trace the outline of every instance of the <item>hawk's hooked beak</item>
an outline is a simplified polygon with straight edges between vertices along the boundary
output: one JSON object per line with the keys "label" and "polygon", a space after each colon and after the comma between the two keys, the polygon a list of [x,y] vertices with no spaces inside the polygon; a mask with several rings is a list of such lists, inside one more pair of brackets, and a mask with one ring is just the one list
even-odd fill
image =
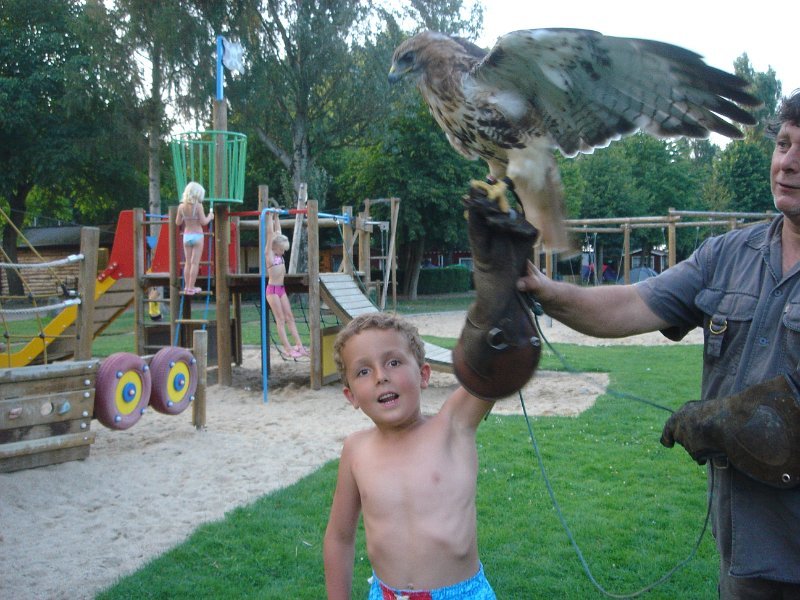
{"label": "hawk's hooked beak", "polygon": [[401,70],[397,68],[396,64],[392,64],[388,76],[388,81],[391,85],[399,81],[403,78],[407,71],[405,70]]}

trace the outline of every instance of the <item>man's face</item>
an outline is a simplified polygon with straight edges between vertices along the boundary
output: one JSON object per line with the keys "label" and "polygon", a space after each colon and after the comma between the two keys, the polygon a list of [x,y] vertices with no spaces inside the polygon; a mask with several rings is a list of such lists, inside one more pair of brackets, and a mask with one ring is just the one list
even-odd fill
{"label": "man's face", "polygon": [[770,178],[775,207],[789,218],[800,219],[800,126],[784,122],[777,135],[771,163]]}

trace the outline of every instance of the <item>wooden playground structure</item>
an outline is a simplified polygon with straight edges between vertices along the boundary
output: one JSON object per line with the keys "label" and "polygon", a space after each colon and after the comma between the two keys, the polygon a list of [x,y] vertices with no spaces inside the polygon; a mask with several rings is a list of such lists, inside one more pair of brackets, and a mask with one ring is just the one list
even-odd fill
{"label": "wooden playground structure", "polygon": [[[736,212],[688,211],[669,208],[667,216],[653,216],[610,218],[580,219],[565,220],[569,233],[586,234],[623,234],[622,259],[623,280],[626,284],[631,283],[631,232],[638,229],[666,229],[666,246],[669,268],[677,264],[677,229],[691,227],[723,227],[731,230],[774,219],[779,214],[771,210],[763,212]],[[544,272],[551,276],[555,276],[556,254],[542,250],[539,246],[540,251],[534,253],[535,263],[540,268],[544,257]],[[594,273],[599,272],[596,263]]]}
{"label": "wooden playground structure", "polygon": [[[240,272],[240,230],[259,223],[247,217],[263,216],[268,200],[267,186],[259,187],[259,213],[232,212],[227,204],[243,201],[246,136],[227,130],[227,109],[222,93],[220,46],[218,42],[218,83],[211,131],[180,134],[171,144],[179,197],[188,179],[202,181],[212,208],[217,201],[216,218],[204,244],[200,275],[207,274],[210,285],[200,296],[207,302],[203,318],[192,317],[192,299],[180,289],[181,246],[173,207],[167,217],[148,218],[142,209],[121,212],[108,266],[97,274],[99,230],[85,227],[81,240],[81,270],[74,296],[54,305],[9,309],[0,296],[0,320],[5,328],[5,338],[0,350],[0,473],[85,458],[95,438],[89,427],[94,417],[111,429],[125,429],[135,424],[148,405],[160,412],[176,415],[192,403],[192,422],[199,430],[205,426],[205,391],[208,361],[216,362],[219,384],[232,385],[232,364],[242,362],[241,310],[242,294],[255,292],[264,306],[264,268],[257,274]],[[370,237],[375,226],[387,226],[391,236],[389,251],[384,254],[384,278],[376,292],[381,309],[385,307],[391,280],[393,303],[397,294],[395,248],[399,199],[380,200],[390,205],[389,224],[370,220],[370,201],[356,218],[347,206],[341,215],[320,214],[317,202],[300,195],[301,205],[283,225],[299,231],[304,223],[308,236],[306,273],[296,272],[300,244],[295,242],[285,284],[288,292],[309,294],[310,384],[316,389],[337,375],[331,357],[332,332],[321,330],[323,303],[343,321],[377,308],[370,300]],[[115,353],[103,360],[92,358],[92,340],[133,305],[136,353]],[[319,228],[340,227],[344,259],[340,273],[319,273]],[[30,311],[46,314],[35,334],[11,334],[8,315]],[[150,307],[169,306],[169,324],[149,323]],[[450,352],[431,346],[432,360],[446,369]],[[168,298],[149,296],[153,289],[169,289]],[[208,307],[213,296],[217,319],[208,319]],[[357,269],[351,262],[355,242],[359,248]],[[262,354],[269,355],[269,338],[262,340]],[[20,272],[22,265],[5,263],[1,266]]]}
{"label": "wooden playground structure", "polygon": [[[142,209],[121,212],[108,266],[97,275],[99,229],[88,227],[81,231],[80,271],[75,298],[48,308],[56,313],[38,333],[12,347],[13,337],[6,333],[0,360],[0,473],[87,457],[95,436],[90,427],[92,417],[98,418],[97,389],[104,388],[106,396],[113,396],[120,384],[108,377],[98,377],[104,362],[92,357],[92,342],[115,318],[134,306],[136,356],[140,367],[130,362],[116,363],[127,376],[127,387],[136,389],[137,411],[145,407],[150,388],[143,383],[155,355],[165,346],[174,352],[191,345],[198,369],[193,372],[192,423],[199,429],[205,426],[205,391],[208,356],[214,359],[220,385],[232,385],[232,364],[242,364],[241,310],[243,296],[249,293],[263,299],[263,274],[241,272],[241,230],[260,228],[258,218],[271,209],[292,217],[280,220],[283,228],[303,228],[308,238],[306,272],[296,272],[301,244],[292,244],[293,252],[285,282],[288,293],[308,294],[308,321],[310,337],[309,383],[314,390],[338,377],[332,358],[332,344],[337,328],[323,328],[320,316],[327,310],[344,323],[357,315],[380,310],[369,297],[369,289],[375,289],[379,304],[386,306],[390,287],[396,299],[396,230],[400,199],[389,199],[391,236],[382,281],[371,282],[371,235],[382,223],[371,220],[369,200],[357,216],[346,206],[338,216],[319,212],[317,202],[301,196],[295,210],[269,208],[268,189],[259,187],[259,211],[234,212],[219,204],[213,230],[206,236],[219,242],[207,244],[201,267],[214,284],[194,301],[215,298],[216,319],[195,318],[180,286],[180,236],[174,224],[174,207],[168,217],[149,220]],[[567,221],[571,231],[578,233],[623,233],[623,275],[630,279],[630,232],[641,227],[665,229],[670,267],[676,263],[676,233],[679,228],[715,226],[731,229],[774,218],[776,213],[725,213],[670,210],[669,216]],[[337,227],[341,233],[343,259],[338,272],[320,272],[319,234],[322,228]],[[159,286],[168,288],[169,323],[157,324],[148,320],[149,289]],[[451,351],[426,343],[426,359],[438,370],[452,372]],[[148,249],[146,231],[155,224],[161,225],[155,248]],[[545,253],[546,273],[552,273],[555,256]],[[130,411],[122,416],[135,423],[140,414]],[[119,429],[113,421],[113,411],[104,424]],[[268,338],[261,354],[270,355]],[[0,306],[3,322],[10,311]],[[258,254],[263,254],[264,239],[260,239]],[[162,380],[167,367],[158,368]],[[351,259],[358,247],[357,264]],[[174,375],[186,378],[188,370]]]}
{"label": "wooden playground structure", "polygon": [[[5,342],[0,348],[0,473],[87,457],[94,437],[89,428],[93,417],[114,430],[131,427],[149,405],[166,414],[177,414],[191,403],[193,423],[199,430],[205,426],[205,390],[208,362],[216,364],[219,384],[232,385],[232,364],[242,362],[241,309],[242,294],[253,292],[263,301],[263,273],[241,273],[239,230],[259,224],[252,218],[267,210],[267,186],[259,188],[259,213],[232,212],[226,202],[241,202],[245,151],[244,136],[225,131],[224,102],[215,102],[215,123],[221,130],[201,133],[196,140],[192,131],[183,142],[191,147],[191,160],[202,154],[201,165],[181,163],[181,143],[172,144],[179,192],[182,178],[197,175],[208,176],[209,201],[219,200],[214,225],[205,242],[200,272],[212,283],[197,299],[214,300],[216,319],[192,316],[192,298],[187,299],[180,286],[181,246],[173,207],[167,217],[149,218],[142,209],[121,212],[107,268],[97,274],[99,230],[85,227],[80,258],[83,262],[74,296],[58,304],[25,309],[47,313],[36,334],[11,335],[7,315],[21,310],[0,306],[0,319],[5,327]],[[391,231],[390,251],[382,258],[385,266],[382,286],[376,290],[381,308],[386,305],[390,282],[394,303],[396,299],[395,239],[400,199],[385,200],[390,206],[390,223],[371,221],[368,201],[363,212],[354,218],[349,207],[340,215],[320,214],[316,200],[307,201],[301,193],[302,206],[292,211],[295,218],[282,224],[297,230],[306,225],[308,271],[298,274],[296,266],[300,244],[293,244],[293,256],[285,282],[288,292],[309,294],[310,384],[316,389],[337,376],[331,357],[332,330],[322,331],[320,318],[325,302],[342,322],[361,312],[379,310],[370,300],[370,237],[376,224]],[[133,305],[136,353],[115,353],[102,361],[91,357],[92,340]],[[324,275],[319,270],[319,230],[325,227],[341,228],[344,258],[341,273]],[[169,324],[150,323],[148,313],[153,305],[169,305]],[[169,289],[168,298],[150,298],[150,289]],[[353,245],[358,242],[358,267],[352,265]],[[269,339],[262,340],[262,353],[269,357]],[[4,267],[18,271],[23,267],[4,263]]]}
{"label": "wooden playground structure", "polygon": [[[161,286],[169,286],[169,325],[169,339],[181,339],[181,327],[189,331],[200,327],[212,329],[209,341],[215,347],[210,352],[217,369],[217,382],[228,387],[232,381],[232,365],[242,363],[242,301],[246,295],[262,298],[265,279],[262,265],[258,273],[242,273],[241,231],[259,229],[259,219],[266,210],[282,214],[281,227],[297,232],[302,226],[307,237],[307,271],[297,272],[300,244],[292,243],[292,252],[284,284],[288,294],[306,294],[310,349],[309,382],[314,390],[338,378],[332,359],[332,345],[337,329],[322,327],[321,316],[325,310],[331,312],[344,324],[357,315],[385,308],[391,287],[392,300],[396,303],[396,274],[395,241],[400,202],[397,198],[388,199],[390,219],[385,225],[390,233],[388,255],[375,257],[371,251],[371,238],[376,228],[385,222],[373,221],[369,211],[376,201],[366,201],[364,210],[354,217],[352,207],[345,206],[340,214],[319,213],[317,200],[308,200],[301,194],[296,209],[269,208],[268,186],[259,186],[259,211],[232,211],[225,205],[216,206],[213,230],[205,234],[215,242],[206,245],[201,259],[200,278],[211,282],[209,290],[193,295],[195,299],[211,296],[215,300],[216,320],[193,317],[191,304],[181,293],[178,239],[173,206],[160,236],[167,230],[169,267],[163,270],[164,257],[158,244],[150,267],[145,269],[146,259],[137,260],[135,279],[141,283],[134,288],[137,351],[144,353],[151,349],[153,336],[147,332],[160,326],[147,323],[147,288]],[[320,229],[337,228],[341,234],[343,259],[337,273],[320,272]],[[135,213],[135,255],[144,256],[144,229],[153,223],[145,220],[144,212],[138,209]],[[449,351],[428,344],[429,359],[435,368],[451,371]],[[370,265],[376,257],[384,261],[383,279],[378,282],[371,282]],[[269,355],[269,339],[262,341],[262,354]],[[258,251],[263,256],[264,239],[261,234]],[[376,303],[369,298],[369,289],[375,289]],[[353,258],[357,247],[357,265]]]}
{"label": "wooden playground structure", "polygon": [[[152,355],[140,356],[120,351],[102,360],[92,357],[92,341],[133,302],[132,247],[122,235],[117,238],[107,267],[98,274],[97,265],[99,229],[85,226],[81,231],[80,254],[71,256],[68,260],[81,262],[75,294],[60,303],[37,305],[37,296],[29,291],[30,307],[6,308],[0,302],[0,316],[4,329],[4,344],[0,359],[0,473],[86,458],[95,437],[91,424],[93,417],[111,429],[125,429],[136,423],[148,407],[166,414],[179,414],[192,403],[192,421],[198,429],[205,425],[206,332],[196,332],[192,351],[167,346]],[[12,322],[32,316],[39,325],[38,334],[12,333]],[[66,261],[54,263],[3,264],[3,268],[13,268],[19,273],[27,269],[56,268]]]}

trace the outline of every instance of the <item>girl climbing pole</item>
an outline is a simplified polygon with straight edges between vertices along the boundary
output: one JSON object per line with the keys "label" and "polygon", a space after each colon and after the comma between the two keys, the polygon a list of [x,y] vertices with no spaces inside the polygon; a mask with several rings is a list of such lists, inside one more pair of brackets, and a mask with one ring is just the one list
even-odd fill
{"label": "girl climbing pole", "polygon": [[[280,339],[283,346],[284,353],[292,358],[297,358],[308,355],[308,351],[302,344],[288,297],[285,290],[284,281],[286,270],[284,255],[290,246],[288,238],[281,233],[280,219],[278,213],[269,213],[267,217],[265,256],[266,265],[268,270],[268,281],[266,289],[266,298],[274,317]],[[286,332],[287,326],[292,334],[295,345],[291,347]]]}
{"label": "girl climbing pole", "polygon": [[187,184],[183,193],[182,199],[177,211],[176,222],[177,227],[183,225],[183,243],[185,259],[184,268],[184,294],[192,295],[203,290],[195,285],[199,271],[199,264],[202,256],[204,244],[204,234],[203,227],[207,226],[214,217],[212,207],[206,216],[202,203],[205,196],[205,190],[199,183],[192,181]]}

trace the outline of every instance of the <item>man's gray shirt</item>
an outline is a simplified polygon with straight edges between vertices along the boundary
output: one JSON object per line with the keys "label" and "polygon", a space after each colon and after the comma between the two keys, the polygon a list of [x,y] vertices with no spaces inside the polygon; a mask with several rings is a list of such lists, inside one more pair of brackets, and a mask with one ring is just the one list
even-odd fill
{"label": "man's gray shirt", "polygon": [[[637,290],[654,313],[672,325],[662,333],[671,339],[679,340],[697,326],[703,327],[705,344],[701,399],[725,397],[776,376],[800,368],[800,264],[782,275],[781,232],[783,216],[768,224],[757,225],[706,240],[689,258],[658,276],[637,284]],[[721,556],[730,562],[732,575],[800,583],[800,489],[779,490],[757,482],[731,468],[713,468],[713,526]]]}

